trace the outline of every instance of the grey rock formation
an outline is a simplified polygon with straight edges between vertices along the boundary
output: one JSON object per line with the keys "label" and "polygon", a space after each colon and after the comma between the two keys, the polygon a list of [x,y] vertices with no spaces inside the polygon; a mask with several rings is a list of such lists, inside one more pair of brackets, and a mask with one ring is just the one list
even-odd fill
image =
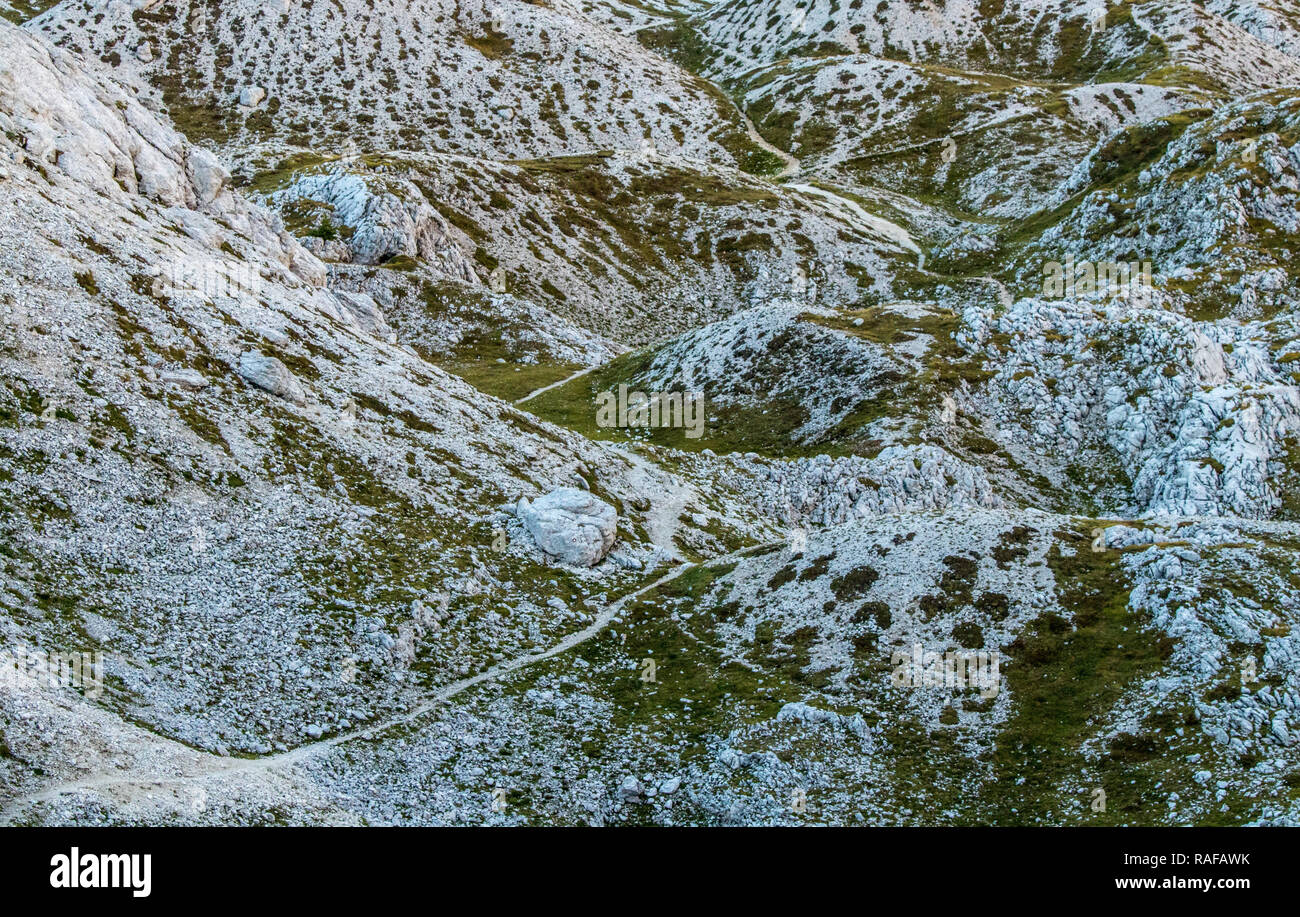
{"label": "grey rock formation", "polygon": [[531,502],[522,499],[515,513],[538,546],[547,554],[566,564],[589,567],[599,563],[613,546],[617,531],[617,514],[614,508],[589,492],[570,487],[561,487]]}
{"label": "grey rock formation", "polygon": [[269,393],[301,405],[306,399],[304,389],[295,376],[281,360],[268,356],[256,351],[248,351],[241,355],[239,363],[239,372],[242,378],[250,384]]}

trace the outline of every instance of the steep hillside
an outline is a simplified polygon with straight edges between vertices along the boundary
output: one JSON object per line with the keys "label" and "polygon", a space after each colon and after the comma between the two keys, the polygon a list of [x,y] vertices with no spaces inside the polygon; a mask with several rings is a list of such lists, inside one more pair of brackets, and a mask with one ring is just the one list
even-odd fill
{"label": "steep hillside", "polygon": [[1291,3],[1262,4],[1174,2],[1069,3],[1062,0],[923,0],[876,4],[835,0],[726,0],[685,20],[704,42],[696,56],[712,73],[733,77],[792,58],[858,55],[1001,74],[1021,79],[1084,83],[1122,80],[1138,82],[1185,81],[1229,91],[1269,88],[1294,82],[1300,62],[1290,51],[1296,13]]}
{"label": "steep hillside", "polygon": [[[500,506],[576,480],[617,502],[634,500],[643,510],[624,509],[622,545],[630,569],[654,562],[656,549],[643,521],[674,487],[661,472],[548,426],[467,386],[394,340],[373,299],[325,288],[326,268],[281,228],[277,217],[239,198],[219,162],[152,117],[120,87],[94,80],[71,58],[6,26],[0,88],[6,166],[1,299],[5,307],[0,437],[3,463],[5,640],[55,647],[71,641],[112,647],[106,705],[137,724],[208,751],[258,753],[308,740],[310,726],[329,733],[403,707],[417,685],[437,685],[580,627],[600,601],[640,580],[614,562],[591,574],[555,570]],[[30,768],[5,757],[9,789],[33,778]],[[356,677],[340,682],[340,667],[350,658]],[[494,529],[510,535],[494,550]],[[438,620],[421,619],[422,601]]]}
{"label": "steep hillside", "polygon": [[[886,296],[916,258],[916,247],[897,226],[865,221],[799,188],[776,186],[733,170],[711,169],[670,156],[602,152],[584,156],[491,163],[450,157],[393,155],[256,173],[251,180],[313,249],[329,260],[375,262],[401,255],[415,256],[452,281],[480,278],[486,286],[529,298],[591,330],[633,342],[660,339],[734,311],[758,299],[787,294],[802,275],[824,302],[855,302],[860,296]],[[442,248],[473,254],[471,264],[443,265]],[[395,200],[415,219],[390,219],[385,201]]]}
{"label": "steep hillside", "polygon": [[190,141],[210,140],[226,148],[267,140],[336,153],[350,142],[365,150],[431,150],[493,157],[545,156],[612,148],[638,150],[643,142],[711,161],[732,163],[750,147],[731,103],[710,87],[572,8],[508,0],[498,3],[439,0],[364,2],[211,3],[206,0],[151,0],[102,6],[94,0],[58,4],[29,26],[63,46],[91,56],[150,90]]}

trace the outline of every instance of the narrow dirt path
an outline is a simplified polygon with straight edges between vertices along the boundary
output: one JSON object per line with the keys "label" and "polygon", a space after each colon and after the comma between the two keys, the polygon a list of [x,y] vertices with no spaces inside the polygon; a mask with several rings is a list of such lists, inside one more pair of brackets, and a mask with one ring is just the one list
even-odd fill
{"label": "narrow dirt path", "polygon": [[640,471],[645,488],[655,486],[665,489],[652,502],[644,520],[644,527],[652,542],[662,549],[663,556],[671,560],[680,558],[675,542],[680,517],[688,505],[698,499],[699,491],[673,474],[666,475],[663,469],[636,452],[629,451],[624,454],[629,462]]}
{"label": "narrow dirt path", "polygon": [[[246,775],[287,770],[349,742],[374,738],[391,728],[411,722],[478,685],[499,679],[511,673],[579,646],[600,634],[627,605],[656,588],[679,577],[701,563],[683,563],[664,575],[605,606],[589,625],[567,636],[550,648],[506,660],[479,673],[444,686],[405,713],[366,726],[281,753],[257,758],[227,758],[211,755],[200,761],[198,766],[184,773],[166,775],[111,772],[50,786],[38,792],[11,800],[0,813],[0,825],[10,824],[28,808],[64,795],[112,789],[130,798],[165,786],[182,785],[212,777]],[[705,565],[723,564],[784,542],[771,542],[752,546],[701,562]]]}
{"label": "narrow dirt path", "polygon": [[737,110],[744,122],[747,134],[750,140],[765,150],[781,159],[784,164],[783,169],[771,178],[778,181],[799,174],[802,167],[798,159],[768,142],[758,131],[751,119],[737,106]]}
{"label": "narrow dirt path", "polygon": [[569,376],[535,390],[514,401],[514,405],[521,405],[546,392],[562,386],[572,381],[588,374],[606,364],[596,364],[577,371]]}
{"label": "narrow dirt path", "polygon": [[868,212],[858,202],[823,187],[806,184],[789,184],[790,189],[833,203],[840,208],[842,217],[857,229],[881,236],[909,251],[920,254],[921,250],[906,229],[884,218]]}

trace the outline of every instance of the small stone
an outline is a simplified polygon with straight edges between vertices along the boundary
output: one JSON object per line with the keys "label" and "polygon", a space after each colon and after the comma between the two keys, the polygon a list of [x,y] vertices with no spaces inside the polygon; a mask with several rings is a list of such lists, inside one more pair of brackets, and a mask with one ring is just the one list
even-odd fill
{"label": "small stone", "polygon": [[200,391],[208,386],[208,380],[195,370],[188,369],[165,371],[159,374],[159,378],[163,383],[194,391]]}

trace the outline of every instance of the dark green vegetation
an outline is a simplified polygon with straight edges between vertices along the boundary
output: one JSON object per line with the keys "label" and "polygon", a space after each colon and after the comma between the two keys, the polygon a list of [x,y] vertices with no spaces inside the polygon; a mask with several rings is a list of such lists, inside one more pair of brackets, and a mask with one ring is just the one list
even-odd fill
{"label": "dark green vegetation", "polygon": [[[1120,551],[1093,552],[1086,534],[1061,530],[1047,560],[1056,577],[1059,600],[1066,615],[1043,614],[1005,649],[1011,658],[1005,673],[1015,710],[998,735],[991,763],[994,772],[981,801],[982,820],[990,823],[1167,824],[1170,814],[1166,799],[1177,790],[1185,804],[1208,792],[1192,783],[1185,757],[1209,746],[1185,709],[1148,711],[1141,734],[1122,733],[1085,749],[1085,741],[1107,732],[1107,722],[1125,696],[1140,690],[1141,681],[1164,669],[1173,651],[1173,641],[1133,615],[1128,606],[1129,589]],[[1223,823],[1239,823],[1243,813],[1236,810],[1223,819]],[[1104,792],[1105,811],[1093,810],[1102,798]],[[1181,738],[1173,730],[1187,726]]]}
{"label": "dark green vegetation", "polygon": [[[710,745],[738,726],[770,720],[786,702],[824,684],[826,673],[805,672],[816,631],[808,629],[778,635],[769,624],[757,628],[747,661],[728,659],[719,649],[718,628],[735,618],[739,606],[728,599],[731,587],[722,579],[736,564],[698,566],[639,598],[607,632],[576,651],[591,666],[582,670],[594,698],[609,703],[613,728],[601,743],[586,743],[580,750],[593,761],[639,759],[637,766],[646,770],[696,761],[711,753]],[[699,811],[694,817],[708,824],[717,817]],[[649,813],[632,812],[633,822],[649,817]]]}
{"label": "dark green vegetation", "polygon": [[511,53],[514,45],[513,39],[492,29],[491,24],[486,24],[483,33],[476,35],[466,35],[464,39],[466,44],[474,48],[490,60],[497,60]]}
{"label": "dark green vegetation", "polygon": [[[1003,650],[1002,672],[1012,705],[1010,716],[988,737],[988,726],[960,726],[955,706],[946,707],[937,724],[887,718],[874,725],[887,743],[895,798],[905,811],[884,817],[906,823],[976,825],[1070,824],[1089,825],[1138,825],[1183,824],[1198,811],[1197,824],[1239,824],[1253,816],[1260,804],[1229,790],[1226,812],[1214,799],[1214,787],[1196,784],[1187,760],[1197,754],[1208,767],[1216,754],[1199,726],[1188,695],[1152,707],[1141,700],[1142,681],[1167,669],[1175,643],[1131,611],[1122,551],[1093,552],[1084,533],[1060,530],[1046,560],[1055,575],[1062,612],[1039,615]],[[955,556],[937,591],[950,606],[971,601]],[[1108,739],[1118,710],[1134,709],[1142,724],[1137,731],[1121,730]],[[954,643],[970,648],[982,645],[984,634],[968,623],[953,631]],[[989,703],[968,690],[952,701],[965,711],[986,711]],[[990,612],[1005,609],[1006,597],[983,594],[973,604]]]}
{"label": "dark green vegetation", "polygon": [[[598,683],[598,690],[614,704],[614,723],[623,728],[646,722],[652,728],[652,737],[668,745],[681,745],[685,760],[704,753],[707,739],[727,733],[730,723],[773,716],[783,701],[764,679],[713,649],[718,642],[712,631],[729,612],[712,592],[717,580],[728,569],[700,566],[649,592],[627,610],[620,631],[627,633],[626,641],[602,638],[579,651],[587,661],[600,668],[619,657],[638,661],[654,659],[654,681],[643,680],[642,667],[624,672],[617,667]],[[673,611],[691,612],[690,621],[673,620]],[[690,716],[682,716],[683,699],[690,707]]]}
{"label": "dark green vegetation", "polygon": [[[985,719],[993,703],[973,689],[958,693],[934,723],[867,713],[881,762],[890,774],[886,796],[874,795],[879,819],[906,824],[1178,824],[1192,817],[1203,824],[1239,824],[1260,806],[1230,790],[1225,811],[1213,800],[1214,786],[1195,783],[1186,759],[1198,753],[1207,766],[1215,757],[1185,697],[1153,706],[1141,702],[1142,682],[1167,668],[1175,643],[1130,611],[1128,579],[1120,551],[1094,552],[1084,531],[1060,530],[1047,556],[1063,611],[1039,615],[1002,649],[1011,714],[998,726]],[[580,751],[594,761],[634,759],[633,772],[650,771],[707,756],[734,729],[770,721],[784,703],[814,696],[835,673],[811,670],[812,650],[824,637],[815,626],[788,630],[732,599],[734,564],[696,567],[640,597],[601,635],[575,651],[585,662],[582,679],[595,700],[608,704],[613,729],[600,743],[586,742]],[[815,704],[847,712],[896,706],[881,694],[889,674],[872,639],[855,655],[866,668],[848,680],[854,691],[878,698],[866,707],[853,699],[817,697]],[[1005,613],[1006,596],[973,593],[974,559],[950,555],[937,590],[955,607],[961,603]],[[831,556],[781,565],[769,578],[769,591],[825,573]],[[851,602],[875,583],[875,570],[865,565],[837,577],[832,587],[842,601]],[[716,648],[726,643],[720,629],[748,618],[754,622],[751,640],[742,640],[744,659],[730,659]],[[828,748],[794,734],[789,743],[775,746],[779,757],[804,755],[830,763]],[[886,629],[892,619],[887,603],[866,602],[853,621]],[[982,647],[985,634],[969,622],[953,631],[957,646]],[[1121,710],[1134,710],[1141,726],[1115,731],[1112,718]],[[1243,687],[1228,683],[1207,700],[1230,699]],[[632,809],[631,821],[648,820],[651,812]],[[692,810],[691,817],[710,823],[717,816]],[[557,658],[553,671],[572,671],[571,664]],[[1011,530],[1009,544],[1024,540],[1020,530]],[[964,725],[959,710],[978,717]],[[735,777],[742,792],[747,777]]]}
{"label": "dark green vegetation", "polygon": [[59,0],[6,0],[6,8],[0,11],[0,15],[16,24],[20,24],[39,15],[55,5]]}

